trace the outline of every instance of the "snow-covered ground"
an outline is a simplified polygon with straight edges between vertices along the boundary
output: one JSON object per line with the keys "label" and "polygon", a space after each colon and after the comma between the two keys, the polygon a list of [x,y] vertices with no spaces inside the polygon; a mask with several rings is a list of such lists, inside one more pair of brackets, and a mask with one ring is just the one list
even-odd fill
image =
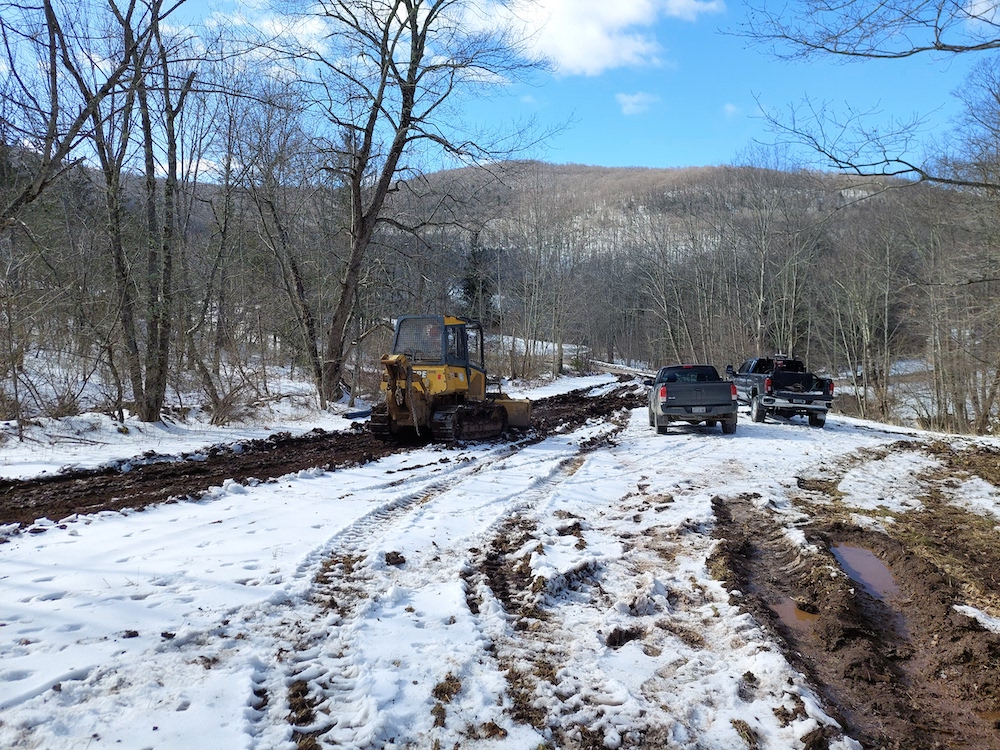
{"label": "snow-covered ground", "polygon": [[[833,722],[763,628],[737,608],[706,567],[714,545],[712,499],[742,496],[786,514],[791,536],[797,516],[789,501],[800,473],[818,474],[840,455],[921,435],[831,415],[824,430],[774,421],[758,425],[743,416],[735,436],[704,428],[675,427],[658,437],[639,408],[622,426],[600,421],[537,443],[430,446],[351,469],[306,471],[248,487],[228,482],[197,502],[171,503],[147,510],[51,520],[44,533],[15,533],[0,548],[0,748],[294,749],[294,731],[313,733],[319,746],[354,748],[413,747],[536,748],[551,740],[551,722],[601,735],[607,747],[627,746],[644,733],[670,748],[746,748],[740,729],[749,726],[762,748],[799,748],[801,736]],[[345,428],[341,417],[313,415],[313,420],[244,430],[174,425],[134,426],[124,435],[97,416],[0,445],[0,475],[26,477],[66,465],[91,466],[149,451],[168,455],[281,429]],[[511,618],[477,572],[482,553],[516,527],[523,536],[519,557],[544,596],[545,628],[514,633]],[[896,496],[905,477],[921,468],[888,458],[864,474],[848,474],[843,490],[863,512],[905,502]],[[555,670],[534,686],[533,707],[549,717],[549,727],[514,720],[510,675],[545,663]],[[612,378],[566,379],[526,394],[538,397],[585,386],[599,391]],[[1000,495],[978,486],[972,502],[980,512],[998,514]],[[309,709],[292,727],[290,697],[304,685]],[[861,746],[842,736],[830,745],[841,750]],[[643,636],[611,640],[613,632]]]}

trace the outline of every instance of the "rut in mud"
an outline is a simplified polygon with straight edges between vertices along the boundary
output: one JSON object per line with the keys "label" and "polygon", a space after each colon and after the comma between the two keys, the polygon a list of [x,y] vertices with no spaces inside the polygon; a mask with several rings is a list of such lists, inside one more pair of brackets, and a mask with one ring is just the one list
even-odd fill
{"label": "rut in mud", "polygon": [[800,496],[792,499],[805,513],[797,525],[810,546],[805,548],[792,541],[786,523],[759,494],[714,501],[719,543],[713,562],[713,573],[741,592],[741,605],[771,627],[785,647],[787,658],[813,682],[832,714],[867,748],[914,750],[938,748],[1000,749],[1000,636],[955,608],[968,602],[995,614],[999,554],[996,543],[997,520],[980,516],[946,501],[944,490],[974,473],[996,482],[997,452],[982,448],[961,452],[944,446],[898,443],[876,454],[852,456],[843,467],[884,459],[889,452],[927,452],[940,463],[919,477],[922,491],[909,512],[884,512],[882,528],[856,526],[851,511],[841,505],[837,478],[799,477]]}
{"label": "rut in mud", "polygon": [[[363,464],[394,453],[407,450],[426,441],[384,442],[376,438],[360,423],[349,432],[314,431],[297,438],[282,432],[265,439],[248,441],[234,445],[214,446],[198,454],[169,457],[148,454],[93,470],[77,470],[31,480],[0,479],[0,524],[17,524],[25,528],[41,517],[57,521],[74,515],[129,508],[139,510],[152,504],[188,497],[196,498],[227,480],[243,483],[262,481],[316,467],[330,469]],[[622,377],[623,384],[602,395],[584,397],[584,392],[574,392],[536,401],[533,405],[533,427],[526,432],[510,432],[505,440],[541,440],[553,431],[576,428],[589,420],[606,418],[612,413],[640,405],[633,381]]]}

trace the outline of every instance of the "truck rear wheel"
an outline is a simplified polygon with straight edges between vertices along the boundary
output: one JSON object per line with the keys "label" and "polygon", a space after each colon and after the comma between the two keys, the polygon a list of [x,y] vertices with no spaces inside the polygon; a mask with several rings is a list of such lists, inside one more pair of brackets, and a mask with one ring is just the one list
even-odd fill
{"label": "truck rear wheel", "polygon": [[810,413],[808,416],[808,421],[810,426],[813,427],[822,428],[825,424],[826,419],[826,415],[821,413]]}
{"label": "truck rear wheel", "polygon": [[725,434],[731,434],[735,433],[737,426],[737,421],[735,418],[731,420],[723,420],[721,424],[722,428],[722,432]]}
{"label": "truck rear wheel", "polygon": [[765,411],[760,402],[759,397],[755,395],[751,398],[750,405],[750,414],[752,421],[759,423],[763,422],[765,417]]}

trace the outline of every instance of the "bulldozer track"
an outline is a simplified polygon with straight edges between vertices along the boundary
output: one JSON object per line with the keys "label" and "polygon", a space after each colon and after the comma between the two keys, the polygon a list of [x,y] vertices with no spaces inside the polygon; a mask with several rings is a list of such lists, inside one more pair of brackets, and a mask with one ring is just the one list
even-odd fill
{"label": "bulldozer track", "polygon": [[[240,483],[268,480],[312,468],[334,469],[359,465],[425,445],[429,436],[415,437],[400,436],[400,440],[385,442],[371,430],[358,425],[356,429],[342,432],[313,431],[297,437],[281,432],[264,439],[211,447],[197,453],[173,457],[141,456],[96,469],[70,471],[29,480],[0,479],[0,525],[8,526],[6,534],[29,528],[43,532],[44,526],[32,526],[36,520],[46,518],[55,521],[107,510],[140,509],[153,504],[199,497],[228,480]],[[532,429],[509,433],[504,439],[510,442],[542,439],[557,427],[578,425],[594,417],[637,406],[640,400],[634,382],[626,381],[609,391],[589,397],[586,390],[539,400]]]}
{"label": "bulldozer track", "polygon": [[478,405],[457,405],[439,408],[432,417],[432,433],[435,440],[449,442],[460,440],[483,440],[492,438],[504,432],[506,428],[506,411],[500,406]]}

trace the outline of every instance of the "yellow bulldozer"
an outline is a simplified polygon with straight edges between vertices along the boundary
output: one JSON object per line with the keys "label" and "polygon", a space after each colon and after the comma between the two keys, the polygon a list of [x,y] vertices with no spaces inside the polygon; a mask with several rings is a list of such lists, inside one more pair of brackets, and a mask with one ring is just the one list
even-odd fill
{"label": "yellow bulldozer", "polygon": [[385,395],[385,401],[373,408],[370,420],[371,431],[377,436],[387,438],[409,431],[443,441],[487,439],[499,435],[509,427],[529,427],[531,417],[530,400],[508,398],[496,383],[488,382],[484,359],[484,338],[482,326],[478,321],[457,317],[438,315],[402,316],[396,323],[391,353],[381,356],[383,371],[381,388]]}

